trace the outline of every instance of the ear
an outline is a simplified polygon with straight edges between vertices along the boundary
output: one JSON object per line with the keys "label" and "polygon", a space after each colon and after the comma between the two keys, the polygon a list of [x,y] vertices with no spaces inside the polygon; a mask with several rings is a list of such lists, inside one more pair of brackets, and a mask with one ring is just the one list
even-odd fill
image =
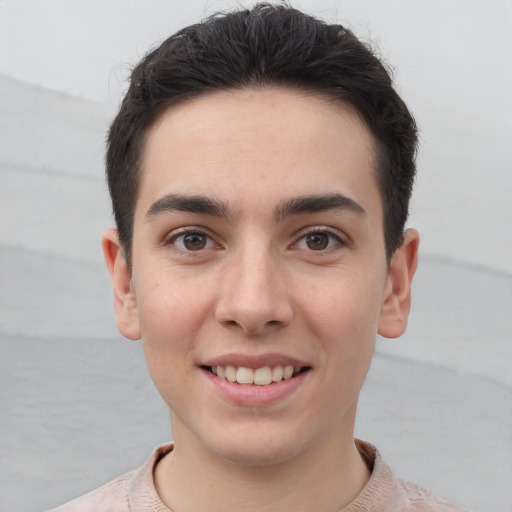
{"label": "ear", "polygon": [[381,310],[378,333],[387,338],[396,338],[403,334],[406,328],[411,302],[411,286],[413,277],[416,270],[418,259],[419,235],[417,231],[411,229],[404,232],[404,240],[402,244],[395,252],[392,257],[389,267],[387,281],[384,294],[384,298]]}
{"label": "ear", "polygon": [[126,262],[123,250],[120,243],[117,230],[113,229],[109,229],[102,234],[102,245],[105,259],[112,281],[114,296],[114,303],[118,329],[122,335],[130,339],[136,340],[141,338],[140,327],[136,299],[131,279],[131,272]]}

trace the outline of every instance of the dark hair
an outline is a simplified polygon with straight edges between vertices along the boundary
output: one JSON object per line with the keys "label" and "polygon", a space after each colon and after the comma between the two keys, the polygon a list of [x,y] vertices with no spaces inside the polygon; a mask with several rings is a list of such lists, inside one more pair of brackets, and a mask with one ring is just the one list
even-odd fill
{"label": "dark hair", "polygon": [[129,87],[119,111],[110,128],[107,145],[106,168],[115,219],[127,261],[130,266],[134,208],[136,203],[144,139],[147,130],[171,105],[217,90],[278,85],[319,93],[337,101],[349,103],[359,111],[376,140],[376,163],[377,181],[383,202],[384,234],[388,261],[402,242],[404,226],[408,215],[408,206],[414,180],[417,133],[415,122],[403,101],[394,89],[390,75],[371,49],[356,38],[353,33],[340,25],[331,25],[288,6],[262,3],[250,9],[214,15],[204,21],[181,30],[145,56],[133,70]]}

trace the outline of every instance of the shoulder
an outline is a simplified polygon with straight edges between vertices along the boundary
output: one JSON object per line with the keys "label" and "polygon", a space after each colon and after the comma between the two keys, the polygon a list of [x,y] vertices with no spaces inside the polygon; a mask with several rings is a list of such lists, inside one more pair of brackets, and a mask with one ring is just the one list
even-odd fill
{"label": "shoulder", "polygon": [[396,479],[397,487],[406,507],[404,510],[418,512],[468,512],[467,509],[463,509],[448,502],[432,492],[416,484],[399,479]]}
{"label": "shoulder", "polygon": [[153,471],[158,461],[173,449],[173,444],[166,444],[155,449],[143,465],[136,470],[129,472],[90,492],[48,512],[135,512],[149,510],[157,512],[167,512],[168,510],[160,500],[154,486]]}
{"label": "shoulder", "polygon": [[106,510],[114,512],[130,512],[128,496],[128,491],[129,485],[136,471],[132,471],[123,475],[104,485],[49,512],[91,512],[97,510]]}
{"label": "shoulder", "polygon": [[371,471],[371,476],[367,485],[361,494],[351,506],[342,512],[355,512],[361,510],[366,510],[374,512],[468,512],[467,510],[454,506],[435,494],[420,486],[395,477],[389,467],[383,460],[375,446],[356,439],[356,444],[360,453]]}

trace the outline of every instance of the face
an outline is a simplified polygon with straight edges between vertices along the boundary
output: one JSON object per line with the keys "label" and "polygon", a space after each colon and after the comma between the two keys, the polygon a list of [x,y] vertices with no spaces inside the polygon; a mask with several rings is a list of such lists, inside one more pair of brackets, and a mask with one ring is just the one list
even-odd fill
{"label": "face", "polygon": [[271,464],[286,460],[328,441],[351,442],[357,398],[372,357],[377,331],[387,331],[397,308],[395,275],[386,263],[381,202],[376,182],[372,137],[351,106],[335,106],[324,99],[286,89],[246,90],[214,93],[169,109],[147,135],[134,222],[132,275],[122,264],[122,253],[110,249],[117,300],[118,325],[122,333],[131,338],[142,336],[146,360],[154,383],[170,409],[176,445],[183,439],[213,456],[245,464]]}

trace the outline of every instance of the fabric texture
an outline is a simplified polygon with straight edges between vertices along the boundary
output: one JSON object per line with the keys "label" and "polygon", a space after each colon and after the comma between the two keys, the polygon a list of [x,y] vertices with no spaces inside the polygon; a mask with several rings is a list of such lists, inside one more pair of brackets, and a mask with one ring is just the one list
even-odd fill
{"label": "fabric texture", "polygon": [[[371,444],[356,439],[358,449],[371,471],[371,477],[360,495],[340,512],[463,512],[465,510],[452,505],[422,487],[394,477],[390,469],[382,459],[377,449]],[[139,469],[125,474],[89,493],[48,512],[172,512],[159,498],[153,480],[154,469],[159,460],[174,449],[172,444],[167,444],[157,448]]]}

